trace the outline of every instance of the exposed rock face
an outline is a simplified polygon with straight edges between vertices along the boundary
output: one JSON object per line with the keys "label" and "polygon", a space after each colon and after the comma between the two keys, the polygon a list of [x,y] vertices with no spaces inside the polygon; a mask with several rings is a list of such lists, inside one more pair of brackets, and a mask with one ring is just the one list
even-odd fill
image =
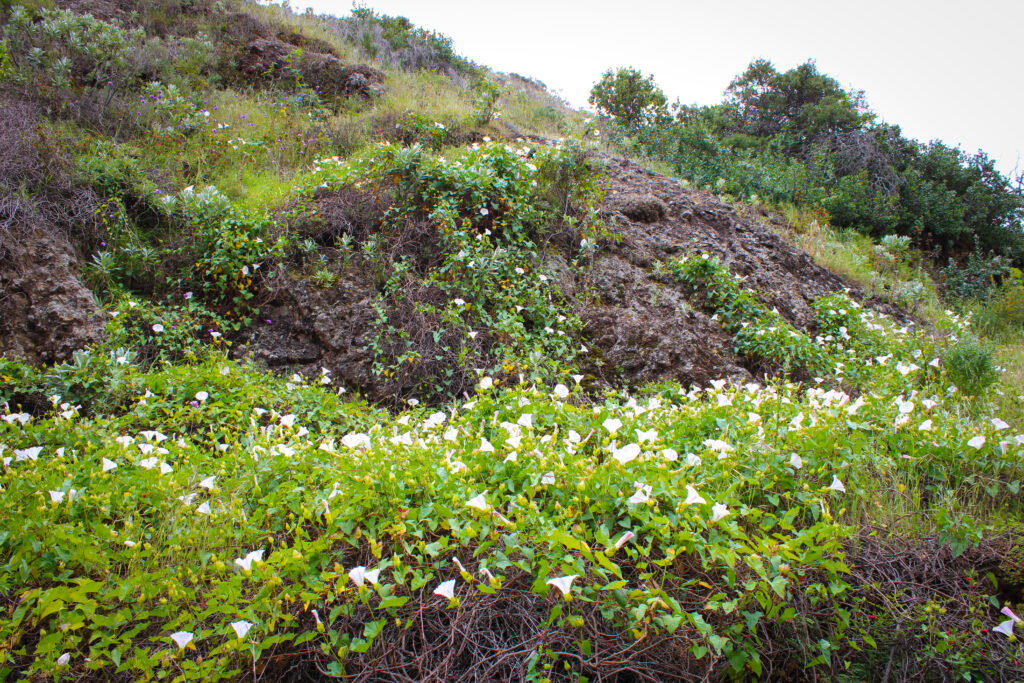
{"label": "exposed rock face", "polygon": [[372,281],[362,269],[347,270],[339,283],[327,289],[319,289],[310,280],[294,279],[278,289],[273,300],[261,308],[261,317],[232,351],[235,357],[251,357],[266,364],[269,368],[296,371],[311,377],[319,376],[323,367],[330,371],[332,378],[349,389],[358,389],[368,399],[380,399],[382,388],[372,372],[373,355],[368,346],[374,333],[373,324],[376,318]]}
{"label": "exposed rock face", "polygon": [[624,381],[631,384],[670,379],[701,384],[718,377],[749,378],[748,361],[734,353],[731,337],[707,313],[693,308],[672,275],[657,272],[654,265],[687,254],[709,253],[718,256],[734,273],[742,275],[768,306],[774,306],[791,323],[806,331],[815,319],[808,302],[844,287],[842,279],[814,263],[806,253],[792,247],[761,224],[743,219],[711,194],[683,189],[678,181],[644,169],[627,160],[614,159],[610,161],[610,187],[603,207],[614,231],[623,237],[619,243],[611,243],[597,254],[588,273],[581,274],[577,287],[589,287],[597,301],[577,298],[577,312],[585,322],[597,362],[590,370],[613,385]]}
{"label": "exposed rock face", "polygon": [[[561,252],[548,254],[548,266],[584,323],[589,362],[584,369],[604,385],[632,385],[667,380],[706,385],[710,379],[724,377],[750,381],[752,362],[734,353],[732,339],[708,313],[694,308],[676,279],[656,266],[684,254],[714,253],[736,274],[743,275],[768,306],[774,306],[792,324],[807,331],[815,319],[808,302],[844,287],[844,282],[760,224],[740,217],[710,194],[684,189],[678,181],[643,169],[628,160],[611,160],[609,192],[602,208],[612,230],[622,238],[601,245],[588,268],[574,270]],[[313,377],[325,366],[336,379],[370,399],[385,397],[385,386],[372,372],[373,354],[366,348],[373,335],[375,289],[371,269],[357,258],[341,272],[340,283],[322,290],[295,273],[277,285],[275,298],[262,311],[271,324],[261,321],[234,352],[255,357],[273,368],[296,370]],[[345,233],[359,240],[378,229],[382,211],[365,196],[349,190],[316,196],[320,222],[310,236],[325,247]]]}
{"label": "exposed rock face", "polygon": [[0,353],[37,363],[53,363],[69,359],[74,351],[101,340],[104,331],[103,316],[91,294],[79,279],[77,260],[68,241],[58,234],[43,230],[30,230],[4,240],[5,256],[0,257]]}
{"label": "exposed rock face", "polygon": [[285,78],[289,73],[297,73],[305,83],[317,90],[321,97],[352,96],[372,97],[382,94],[385,90],[383,72],[364,64],[345,65],[333,54],[308,50],[296,51],[296,45],[274,38],[256,38],[245,47],[239,65],[241,73],[249,79],[257,80]]}

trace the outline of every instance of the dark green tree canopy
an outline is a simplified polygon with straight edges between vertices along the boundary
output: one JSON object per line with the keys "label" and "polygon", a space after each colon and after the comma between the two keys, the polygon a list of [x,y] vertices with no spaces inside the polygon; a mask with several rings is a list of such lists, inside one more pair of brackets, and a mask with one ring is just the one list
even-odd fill
{"label": "dark green tree canopy", "polygon": [[630,130],[635,130],[650,122],[662,112],[667,101],[665,95],[655,83],[652,75],[644,78],[641,72],[629,67],[607,70],[593,87],[588,100],[602,114],[613,118]]}
{"label": "dark green tree canopy", "polygon": [[819,144],[858,129],[871,120],[861,92],[847,93],[836,80],[819,72],[814,62],[809,61],[783,73],[779,73],[769,61],[761,59],[751,63],[745,72],[732,81],[726,91],[727,102],[735,107],[737,132],[760,137],[781,136],[789,151],[805,151],[812,145]]}

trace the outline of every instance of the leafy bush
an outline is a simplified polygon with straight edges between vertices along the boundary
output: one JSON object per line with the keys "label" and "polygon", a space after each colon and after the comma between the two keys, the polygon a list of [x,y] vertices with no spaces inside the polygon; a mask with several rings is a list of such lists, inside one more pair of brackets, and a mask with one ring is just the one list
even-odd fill
{"label": "leafy bush", "polygon": [[734,277],[715,256],[703,255],[684,257],[671,262],[670,267],[678,278],[694,293],[702,297],[707,308],[714,312],[725,329],[734,335],[734,345],[736,352],[756,360],[768,361],[786,372],[797,369],[813,373],[825,369],[828,359],[820,345],[784,320],[778,312],[768,310],[752,290],[741,288],[742,278]]}
{"label": "leafy bush", "polygon": [[133,78],[129,68],[131,51],[144,40],[143,30],[127,30],[114,23],[60,9],[41,9],[34,12],[17,5],[11,11],[4,32],[14,80],[34,95],[50,96],[56,103],[69,92],[79,91],[85,87],[121,87]]}
{"label": "leafy bush", "polygon": [[999,339],[1013,339],[1024,330],[1024,280],[1019,269],[1011,269],[1011,273],[988,300],[976,308],[975,320],[979,329],[988,336]]}
{"label": "leafy bush", "polygon": [[573,247],[595,230],[600,171],[578,146],[550,149],[485,142],[450,159],[431,156],[418,146],[379,145],[347,165],[326,159],[310,179],[311,188],[369,185],[378,196],[387,195],[389,207],[381,234],[360,237],[368,261],[376,266],[382,291],[378,301],[379,321],[373,348],[377,359],[376,370],[387,379],[397,394],[434,398],[456,396],[473,387],[479,369],[507,378],[521,373],[539,381],[554,381],[572,372],[579,347],[580,321],[572,315],[553,278],[543,266],[539,245],[557,230],[572,236],[564,241]]}
{"label": "leafy bush", "polygon": [[666,97],[654,82],[653,76],[644,77],[640,72],[632,68],[620,68],[615,70],[609,69],[592,88],[588,100],[599,112],[616,120],[627,130],[637,130],[643,126],[651,123],[664,113]]}
{"label": "leafy bush", "polygon": [[971,251],[961,265],[950,259],[947,265],[939,274],[941,285],[946,296],[952,299],[970,299],[985,301],[990,297],[1000,279],[1010,272],[1009,264],[1005,258],[990,254],[984,255],[977,251]]}
{"label": "leafy bush", "polygon": [[975,397],[980,395],[997,381],[998,377],[992,350],[974,337],[965,337],[951,345],[943,355],[947,374],[955,386],[969,396]]}
{"label": "leafy bush", "polygon": [[465,76],[475,72],[476,68],[470,61],[455,53],[451,39],[443,34],[416,26],[405,17],[385,15],[367,7],[358,6],[353,8],[351,15],[341,19],[327,18],[328,24],[347,41],[356,45],[367,57],[391,63],[407,69],[429,69],[444,72],[451,76]]}

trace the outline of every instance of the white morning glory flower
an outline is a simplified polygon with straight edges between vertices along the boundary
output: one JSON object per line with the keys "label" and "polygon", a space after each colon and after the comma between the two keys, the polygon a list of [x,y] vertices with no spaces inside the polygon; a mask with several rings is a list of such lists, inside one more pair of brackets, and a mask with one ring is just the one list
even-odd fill
{"label": "white morning glory flower", "polygon": [[658,434],[657,430],[652,428],[652,429],[644,431],[645,430],[637,430],[637,440],[641,443],[653,441],[658,438]]}
{"label": "white morning glory flower", "polygon": [[985,436],[978,435],[970,439],[967,444],[976,450],[981,448],[986,442]]}
{"label": "white morning glory flower", "polygon": [[613,445],[613,451],[612,453],[615,460],[624,465],[638,457],[641,451],[639,444],[632,443],[617,449]]}
{"label": "white morning glory flower", "polygon": [[200,391],[195,394],[196,401],[203,402],[208,399],[209,395],[207,391]]}
{"label": "white morning glory flower", "polygon": [[464,503],[469,507],[485,512],[490,510],[491,506],[486,501],[484,494],[479,494]]}
{"label": "white morning glory flower", "polygon": [[669,448],[665,448],[661,453],[662,457],[669,462],[673,462],[678,460],[678,453],[675,449]]}
{"label": "white morning glory flower", "polygon": [[797,454],[795,453],[790,456],[789,463],[793,468],[798,470],[802,468],[803,464],[802,458]]}
{"label": "white morning glory flower", "polygon": [[556,398],[563,399],[569,396],[569,389],[563,384],[559,383],[554,387],[553,394]]}
{"label": "white morning glory flower", "polygon": [[441,583],[433,590],[433,594],[438,595],[450,600],[454,597],[455,579],[450,579]]}
{"label": "white morning glory flower", "polygon": [[15,461],[19,462],[27,460],[37,460],[38,456],[42,449],[40,446],[30,447],[30,448],[14,450],[15,456]]}
{"label": "white morning glory flower", "polygon": [[107,472],[111,471],[119,466],[114,462],[106,458],[102,458],[102,471]]}
{"label": "white morning glory flower", "polygon": [[58,503],[56,504],[62,503],[65,495],[66,494],[62,491],[51,490],[48,492],[52,503]]}
{"label": "white morning glory flower", "polygon": [[212,511],[209,502],[205,501],[197,508],[197,512],[201,514],[207,515],[211,515]]}
{"label": "white morning glory flower", "polygon": [[517,424],[525,428],[533,428],[533,417],[531,413],[523,413],[517,421]]}
{"label": "white morning glory flower", "polygon": [[70,661],[71,655],[68,651],[60,655],[57,660],[57,664],[62,667],[68,665]]}
{"label": "white morning glory flower", "polygon": [[933,423],[931,419],[928,419],[921,423],[921,424],[918,428],[919,431],[931,431],[932,429]]}
{"label": "white morning glory flower", "polygon": [[559,589],[563,596],[569,593],[573,582],[579,575],[568,575],[546,580],[546,584],[550,585]]}
{"label": "white morning glory flower", "polygon": [[239,639],[244,639],[247,634],[253,625],[251,622],[244,620],[233,622],[230,625]]}
{"label": "white morning glory flower", "polygon": [[602,422],[602,426],[614,436],[618,430],[622,427],[622,422],[617,418],[608,418]]}
{"label": "white morning glory flower", "polygon": [[713,505],[712,512],[712,516],[711,521],[717,521],[729,515],[730,513],[726,505],[722,503],[718,503]]}
{"label": "white morning glory flower", "polygon": [[628,532],[623,533],[613,546],[616,550],[620,549],[627,543],[635,537],[635,533],[631,531],[626,531]]}
{"label": "white morning glory flower", "polygon": [[1007,429],[1011,426],[1000,418],[992,418],[991,423],[996,430],[1000,431],[1006,429]]}
{"label": "white morning glory flower", "polygon": [[242,558],[236,558],[233,563],[246,571],[250,571],[253,562],[263,562],[263,550],[259,549],[251,552]]}
{"label": "white morning glory flower", "polygon": [[543,475],[541,482],[542,485],[552,485],[556,482],[555,476],[553,472],[548,472]]}
{"label": "white morning glory flower", "polygon": [[686,488],[687,492],[687,496],[683,503],[688,505],[693,504],[705,504],[706,500],[697,492],[693,486],[687,484]]}
{"label": "white morning glory flower", "polygon": [[158,334],[163,333],[165,328],[162,324],[158,323],[157,324],[153,324],[152,327],[153,332],[157,333]]}
{"label": "white morning glory flower", "polygon": [[280,416],[279,420],[281,425],[287,428],[292,428],[295,422],[296,418],[295,414]]}
{"label": "white morning glory flower", "polygon": [[366,569],[365,566],[357,566],[348,572],[348,575],[352,582],[357,586],[363,586],[365,582]]}
{"label": "white morning glory flower", "polygon": [[192,642],[194,634],[190,632],[182,631],[178,631],[170,636],[173,642],[182,650]]}
{"label": "white morning glory flower", "polygon": [[828,488],[837,492],[845,492],[846,490],[844,485],[839,478],[835,475],[833,475],[833,480]]}
{"label": "white morning glory flower", "polygon": [[1001,633],[1009,637],[1013,635],[1013,631],[1014,621],[1011,619],[1002,622],[997,626],[992,628],[993,632]]}
{"label": "white morning glory flower", "polygon": [[650,501],[650,494],[652,490],[652,486],[645,484],[640,484],[635,492],[628,500],[629,503],[636,505],[642,504]]}
{"label": "white morning glory flower", "polygon": [[210,490],[214,489],[216,476],[211,476],[199,482],[198,486],[205,489]]}

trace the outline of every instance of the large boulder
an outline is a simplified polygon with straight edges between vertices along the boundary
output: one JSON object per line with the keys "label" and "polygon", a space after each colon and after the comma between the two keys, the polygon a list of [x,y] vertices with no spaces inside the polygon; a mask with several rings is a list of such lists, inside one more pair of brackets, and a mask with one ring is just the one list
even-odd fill
{"label": "large boulder", "polygon": [[0,252],[0,353],[37,364],[61,362],[70,358],[74,351],[100,341],[104,331],[102,312],[91,294],[79,279],[79,265],[71,245],[57,230],[38,229],[20,231],[17,237],[5,235]]}

